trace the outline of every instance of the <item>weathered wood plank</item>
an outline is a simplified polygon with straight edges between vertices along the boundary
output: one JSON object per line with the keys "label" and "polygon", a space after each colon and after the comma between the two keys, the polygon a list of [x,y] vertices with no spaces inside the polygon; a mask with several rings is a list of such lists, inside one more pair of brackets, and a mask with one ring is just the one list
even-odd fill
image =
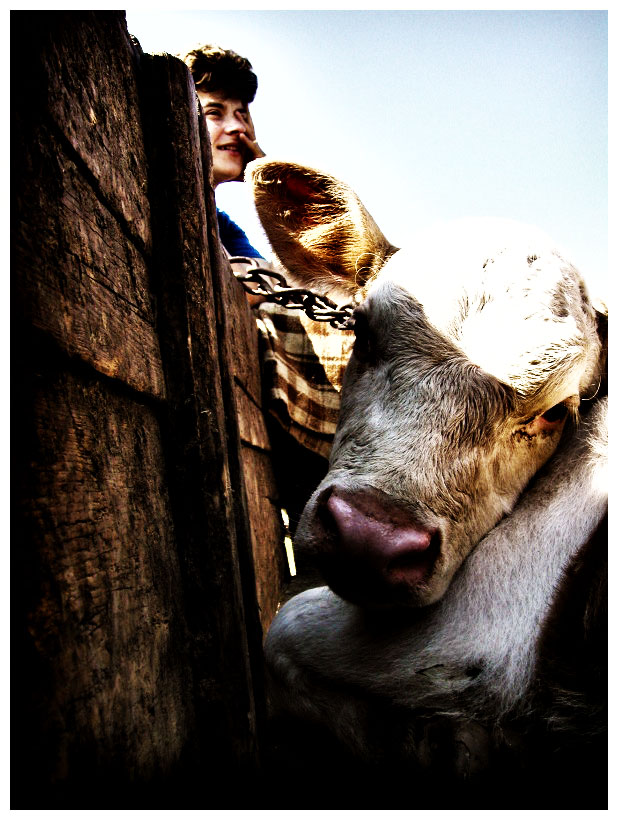
{"label": "weathered wood plank", "polygon": [[[21,632],[14,646],[29,684],[14,695],[22,719],[13,770],[27,790],[26,777],[36,788],[29,805],[39,805],[66,782],[79,789],[81,780],[102,782],[113,768],[117,788],[137,777],[145,779],[172,774],[192,733],[193,719],[191,701],[183,696],[192,675],[184,650],[187,636],[182,610],[181,581],[164,471],[158,420],[150,409],[110,390],[95,377],[65,373],[62,359],[57,364],[36,346],[34,367],[24,368],[19,395],[21,440],[21,466],[16,476],[16,497],[21,499],[15,559],[22,572],[18,592],[28,613],[27,634]],[[106,795],[98,795],[93,804],[107,803]]]}
{"label": "weathered wood plank", "polygon": [[290,578],[284,544],[284,535],[276,486],[269,454],[249,447],[243,447],[242,456],[249,508],[257,593],[261,623],[265,634],[276,612],[282,597],[283,587]]}
{"label": "weathered wood plank", "polygon": [[[16,216],[13,234],[16,266],[17,348],[27,354],[19,369],[20,464],[15,488],[17,545],[16,626],[20,656],[18,749],[13,768],[26,806],[32,781],[41,807],[55,789],[55,806],[82,807],[84,796],[97,795],[91,805],[117,808],[126,801],[122,786],[142,785],[143,806],[156,807],[169,785],[182,783],[180,806],[194,807],[197,793],[218,806],[234,781],[256,771],[264,704],[261,662],[262,627],[272,616],[283,554],[269,462],[268,439],[259,410],[260,394],[256,328],[243,295],[220,259],[213,194],[203,177],[209,166],[209,141],[203,122],[198,124],[193,84],[186,66],[171,57],[141,57],[131,49],[120,13],[44,13],[22,15],[13,44],[15,55],[29,54],[14,111]],[[257,594],[253,561],[259,564],[260,584]]]}
{"label": "weathered wood plank", "polygon": [[244,385],[235,382],[234,394],[236,411],[238,416],[239,431],[241,442],[266,452],[270,452],[270,441],[261,408],[256,405],[252,397],[247,394]]}
{"label": "weathered wood plank", "polygon": [[243,287],[231,272],[227,273],[228,266],[224,265],[227,274],[221,277],[222,299],[226,307],[226,319],[229,325],[233,330],[231,338],[234,353],[231,363],[232,371],[235,381],[241,384],[253,401],[254,405],[258,407],[262,407],[262,395],[258,333],[255,318],[248,304]]}
{"label": "weathered wood plank", "polygon": [[13,237],[14,267],[22,296],[20,307],[25,320],[49,333],[66,352],[80,357],[105,375],[120,379],[139,391],[161,398],[165,395],[160,349],[155,329],[148,271],[143,257],[72,161],[65,155],[62,144],[44,124],[30,124],[21,117],[20,139],[18,168],[21,185],[15,204],[16,217]]}
{"label": "weathered wood plank", "polygon": [[237,424],[230,401],[233,389],[221,350],[226,346],[221,307],[211,259],[218,257],[218,244],[211,244],[207,213],[209,190],[205,188],[195,92],[188,68],[178,60],[166,55],[144,58],[149,164],[158,170],[150,185],[153,207],[153,287],[159,306],[160,339],[168,392],[168,421],[165,440],[173,479],[170,490],[178,538],[189,628],[196,639],[192,664],[196,683],[196,718],[204,734],[217,738],[217,745],[203,749],[213,780],[222,769],[258,761],[256,725],[261,704],[255,700],[261,643],[255,640],[259,622],[252,566],[246,564],[251,547],[246,525],[246,503],[239,465]]}
{"label": "weathered wood plank", "polygon": [[240,437],[243,445],[241,452],[242,466],[246,490],[257,595],[261,624],[265,634],[277,610],[284,587],[290,578],[284,543],[284,534],[280,510],[279,493],[271,463],[271,444],[262,409],[261,374],[257,327],[243,288],[231,273],[222,277],[223,294],[226,304],[227,319],[233,328],[231,362],[234,379],[235,412],[238,420]]}
{"label": "weathered wood plank", "polygon": [[20,72],[21,88],[39,118],[49,115],[61,135],[65,137],[92,176],[101,193],[122,218],[129,231],[149,248],[151,243],[146,164],[138,95],[138,53],[129,40],[123,12],[52,11],[48,12],[12,12],[11,20],[16,40],[21,37],[27,46],[28,60],[23,59]]}

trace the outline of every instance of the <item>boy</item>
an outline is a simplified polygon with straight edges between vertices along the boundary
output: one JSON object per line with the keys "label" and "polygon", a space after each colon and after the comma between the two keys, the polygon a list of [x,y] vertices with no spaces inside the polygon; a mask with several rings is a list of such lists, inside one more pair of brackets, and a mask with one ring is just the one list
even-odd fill
{"label": "boy", "polygon": [[[204,45],[189,52],[184,58],[192,73],[211,139],[214,186],[230,181],[242,181],[246,164],[253,159],[265,156],[255,138],[255,133],[248,106],[255,97],[258,81],[249,61],[232,51],[212,45]],[[220,236],[223,245],[231,256],[244,256],[252,258],[262,258],[260,253],[252,247],[244,231],[230,219],[225,212],[217,210]]]}

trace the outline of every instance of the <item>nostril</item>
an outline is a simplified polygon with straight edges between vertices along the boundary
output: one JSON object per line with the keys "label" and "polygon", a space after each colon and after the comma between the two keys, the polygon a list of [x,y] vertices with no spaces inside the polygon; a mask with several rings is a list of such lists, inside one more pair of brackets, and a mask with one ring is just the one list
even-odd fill
{"label": "nostril", "polygon": [[410,519],[409,515],[397,508],[392,503],[378,502],[374,496],[362,496],[346,497],[336,492],[332,492],[321,509],[321,519],[323,524],[338,540],[341,546],[348,550],[368,557],[372,555],[384,566],[395,560],[411,561],[416,554],[425,554],[433,542],[436,530],[423,527]]}
{"label": "nostril", "polygon": [[390,561],[387,566],[387,572],[390,574],[405,570],[418,565],[420,561],[424,561],[426,557],[426,551],[416,551],[400,555]]}
{"label": "nostril", "polygon": [[409,510],[374,488],[353,492],[334,487],[325,491],[316,506],[314,520],[319,537],[316,541],[317,553],[320,568],[326,581],[338,595],[358,603],[369,603],[389,600],[392,595],[413,597],[419,586],[427,582],[433,571],[441,546],[441,537],[438,529],[421,524]]}
{"label": "nostril", "polygon": [[316,508],[316,514],[323,528],[328,532],[332,532],[336,530],[336,523],[334,517],[331,512],[329,506],[329,500],[333,491],[331,487],[321,497]]}
{"label": "nostril", "polygon": [[398,554],[389,561],[386,567],[386,574],[392,581],[401,580],[413,580],[414,576],[421,575],[427,571],[427,567],[433,563],[439,554],[441,539],[439,530],[432,533],[427,546],[423,549],[409,549]]}

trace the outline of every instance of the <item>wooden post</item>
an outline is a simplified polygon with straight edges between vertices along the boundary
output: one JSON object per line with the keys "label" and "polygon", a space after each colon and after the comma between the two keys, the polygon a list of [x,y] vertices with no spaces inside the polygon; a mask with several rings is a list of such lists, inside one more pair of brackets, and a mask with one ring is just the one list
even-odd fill
{"label": "wooden post", "polygon": [[[239,793],[229,785],[259,772],[261,723],[264,710],[260,625],[253,560],[257,529],[247,512],[257,504],[246,449],[262,459],[262,475],[268,474],[268,441],[255,439],[262,419],[239,422],[241,403],[256,400],[256,359],[241,372],[231,325],[242,314],[246,334],[256,344],[244,298],[220,258],[213,196],[208,182],[209,152],[188,69],[175,58],[144,55],[129,38],[122,12],[12,12],[13,97],[13,399],[14,403],[12,612],[13,808],[238,807]],[[261,576],[263,625],[271,619],[282,578],[281,557],[275,557],[270,581]],[[276,506],[271,502],[262,531],[272,540],[262,550],[281,556]]]}

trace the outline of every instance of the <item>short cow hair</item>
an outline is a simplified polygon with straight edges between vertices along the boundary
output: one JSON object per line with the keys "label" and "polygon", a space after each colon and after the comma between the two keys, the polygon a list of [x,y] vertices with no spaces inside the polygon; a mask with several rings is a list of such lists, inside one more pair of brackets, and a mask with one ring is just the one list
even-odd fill
{"label": "short cow hair", "polygon": [[189,67],[192,73],[196,88],[201,91],[222,92],[229,97],[238,99],[247,104],[252,102],[256,94],[258,82],[250,62],[233,51],[224,49],[215,45],[202,45],[192,50],[184,57],[184,61]]}

